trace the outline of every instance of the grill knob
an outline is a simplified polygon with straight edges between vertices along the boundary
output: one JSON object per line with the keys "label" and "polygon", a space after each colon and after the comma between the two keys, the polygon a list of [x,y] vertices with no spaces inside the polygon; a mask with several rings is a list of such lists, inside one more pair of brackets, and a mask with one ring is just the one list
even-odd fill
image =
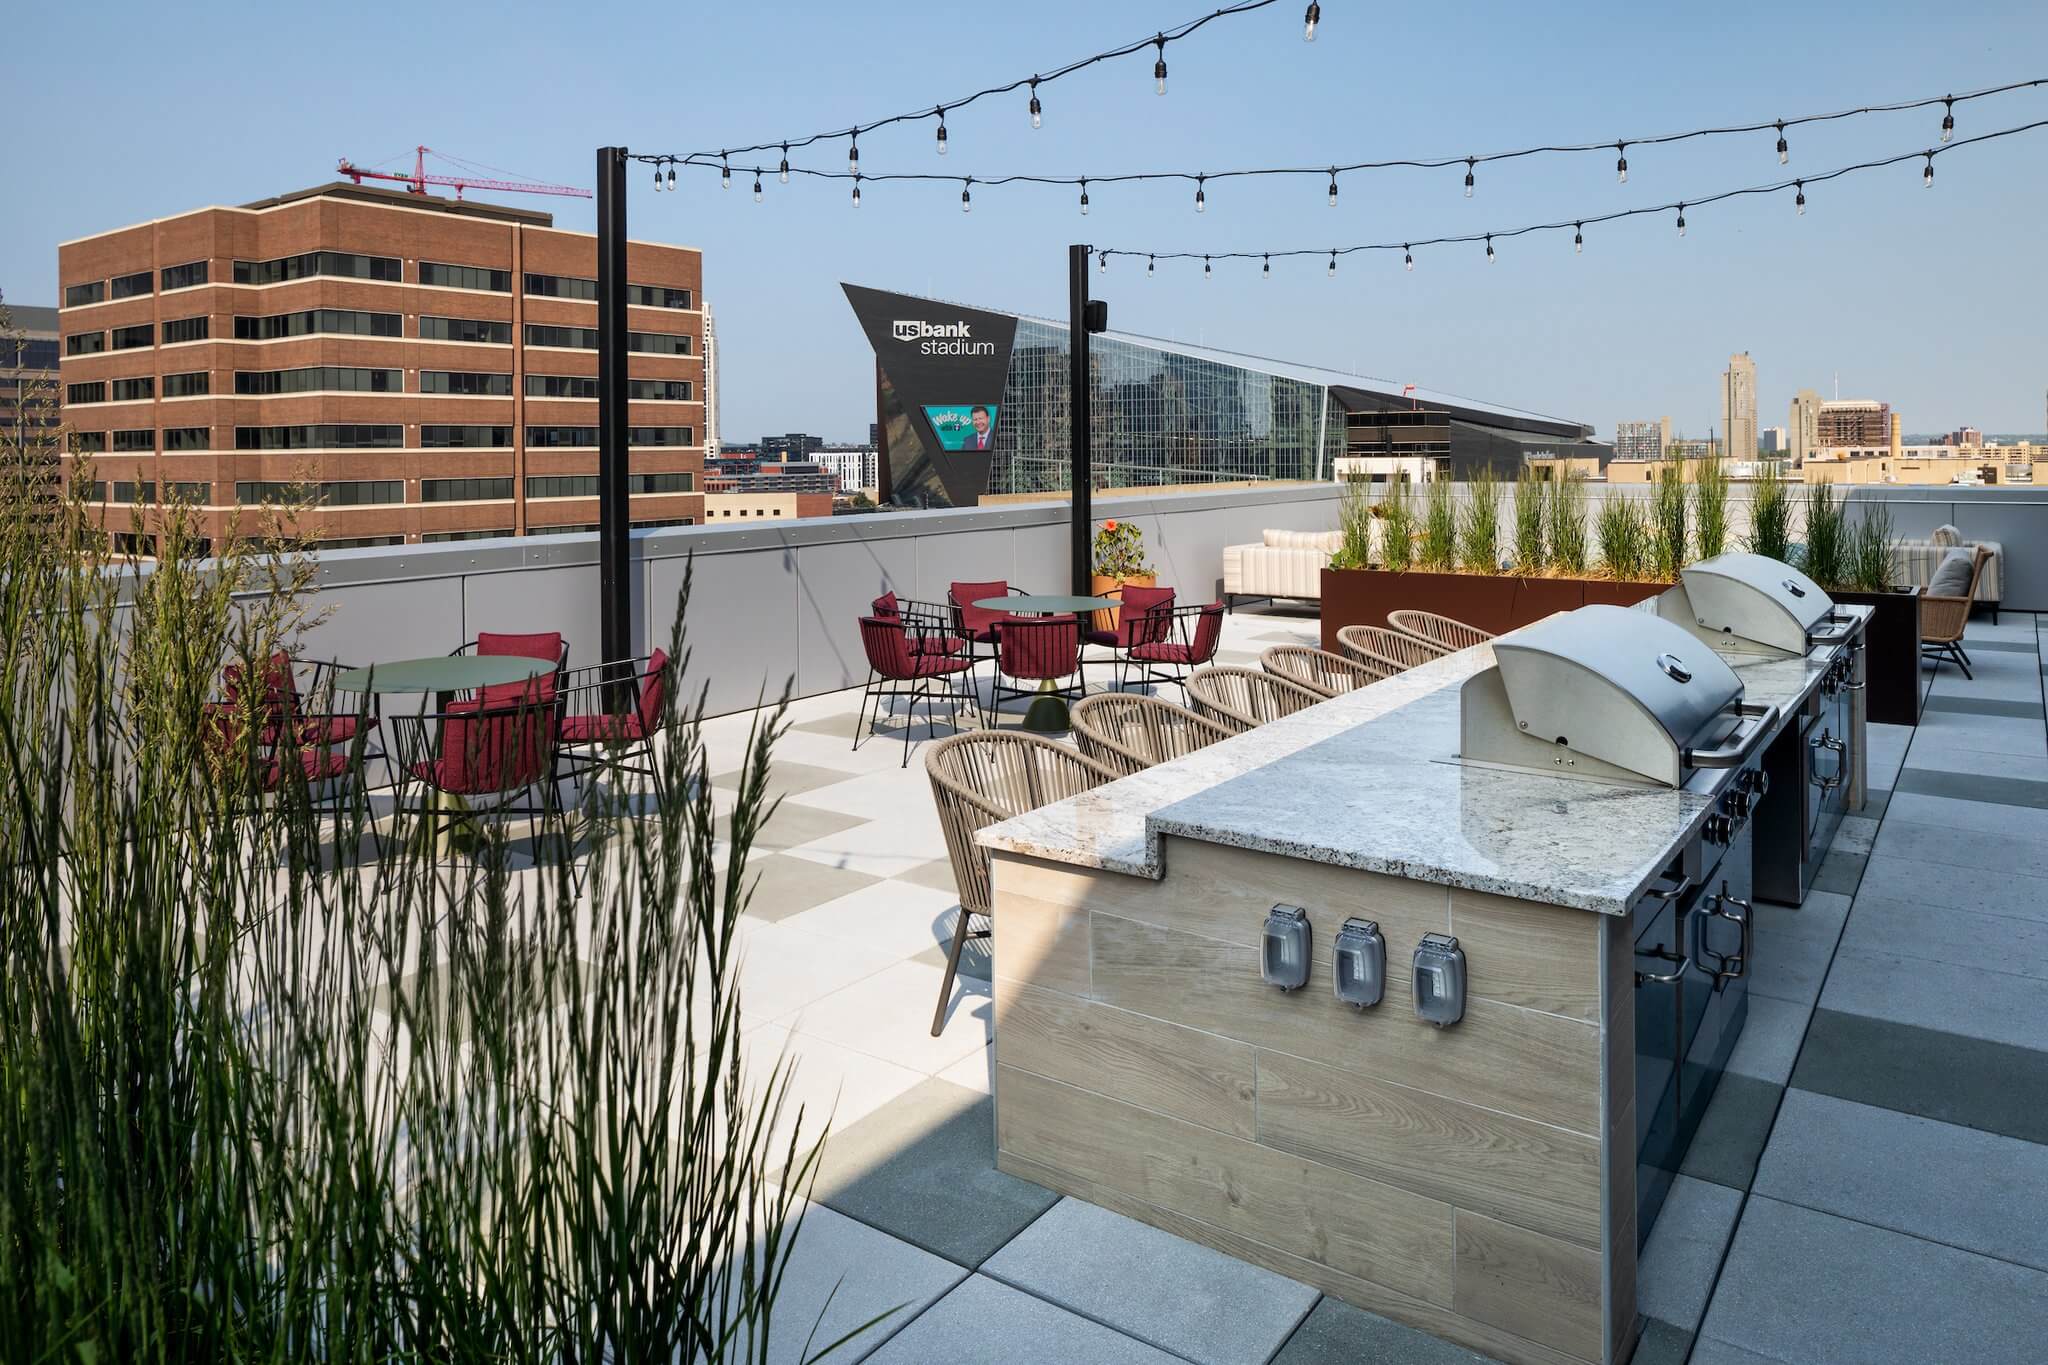
{"label": "grill knob", "polygon": [[1742,774],[1739,780],[1739,788],[1754,798],[1760,799],[1767,793],[1770,784],[1767,774],[1760,769],[1749,769]]}
{"label": "grill knob", "polygon": [[1748,790],[1738,789],[1730,793],[1727,802],[1728,810],[1735,819],[1743,819],[1748,817],[1752,809],[1752,799]]}
{"label": "grill knob", "polygon": [[1704,827],[1704,837],[1710,842],[1723,845],[1727,844],[1732,836],[1732,822],[1728,816],[1721,814],[1715,814],[1708,817]]}

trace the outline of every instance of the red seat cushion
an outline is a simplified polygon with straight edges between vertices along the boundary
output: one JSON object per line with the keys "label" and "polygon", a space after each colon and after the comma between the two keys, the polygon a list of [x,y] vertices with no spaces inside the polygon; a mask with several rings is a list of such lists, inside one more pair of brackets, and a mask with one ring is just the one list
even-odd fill
{"label": "red seat cushion", "polygon": [[506,656],[532,658],[558,664],[562,654],[562,634],[557,632],[510,633],[479,632],[476,638],[476,651],[479,656]]}
{"label": "red seat cushion", "polygon": [[589,744],[634,741],[644,738],[646,734],[640,715],[597,714],[570,716],[563,720],[560,733],[563,742],[569,744]]}

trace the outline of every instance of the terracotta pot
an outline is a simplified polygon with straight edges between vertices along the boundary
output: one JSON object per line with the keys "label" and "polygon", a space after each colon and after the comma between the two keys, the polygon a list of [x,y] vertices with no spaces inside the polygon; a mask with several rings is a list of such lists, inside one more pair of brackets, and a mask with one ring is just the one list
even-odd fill
{"label": "terracotta pot", "polygon": [[1875,611],[1866,629],[1866,697],[1868,722],[1876,724],[1917,725],[1922,702],[1923,680],[1921,657],[1920,589],[1876,593],[1837,590],[1829,594],[1838,604],[1871,606]]}
{"label": "terracotta pot", "polygon": [[[1157,587],[1156,575],[1150,572],[1118,578],[1097,574],[1091,575],[1091,594],[1095,596],[1115,596],[1126,586]],[[1092,612],[1091,630],[1115,632],[1121,609],[1113,607]]]}
{"label": "terracotta pot", "polygon": [[1324,569],[1321,576],[1321,616],[1323,648],[1338,653],[1337,630],[1352,624],[1386,625],[1390,610],[1413,609],[1434,612],[1499,635],[1555,613],[1594,603],[1631,605],[1664,590],[1669,584],[1617,582],[1603,579],[1543,578],[1437,572]]}

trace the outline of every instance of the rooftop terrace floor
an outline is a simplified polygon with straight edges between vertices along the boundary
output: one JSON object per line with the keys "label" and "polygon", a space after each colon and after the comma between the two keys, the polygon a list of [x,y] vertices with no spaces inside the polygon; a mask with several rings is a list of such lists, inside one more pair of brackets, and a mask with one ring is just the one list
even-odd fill
{"label": "rooftop terrace floor", "polygon": [[[1968,627],[1976,681],[1941,668],[1919,728],[1871,727],[1870,806],[1846,820],[1802,910],[1761,906],[1748,1026],[1641,1262],[1638,1308],[1648,1319],[1638,1363],[2037,1361],[2048,1334],[2048,735],[2043,706],[2043,618],[2011,614]],[[761,880],[744,923],[746,1044],[761,1068],[784,1050],[797,1062],[791,1098],[833,1118],[820,1175],[777,1312],[774,1358],[795,1361],[822,1310],[816,1344],[888,1312],[836,1358],[887,1361],[1451,1362],[1478,1358],[1273,1273],[994,1170],[987,942],[971,944],[942,1037],[928,1034],[958,902],[919,747],[903,769],[900,732],[852,747],[858,690],[796,702],[770,785],[785,798],[751,855]],[[1316,643],[1315,617],[1281,610],[1227,617],[1220,662],[1252,664],[1271,643]],[[706,725],[716,787],[731,787],[753,717],[740,713]]]}

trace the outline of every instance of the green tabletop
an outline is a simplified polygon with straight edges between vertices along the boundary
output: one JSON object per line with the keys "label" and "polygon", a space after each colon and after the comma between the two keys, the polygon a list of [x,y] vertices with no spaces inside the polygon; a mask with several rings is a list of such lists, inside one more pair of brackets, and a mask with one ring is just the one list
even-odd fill
{"label": "green tabletop", "polygon": [[487,686],[520,682],[556,670],[555,661],[516,656],[490,656],[460,655],[395,661],[341,672],[333,685],[338,692],[387,694],[394,693],[450,693],[475,690]]}
{"label": "green tabletop", "polygon": [[1055,614],[1071,614],[1118,607],[1119,599],[1096,596],[1030,595],[1008,595],[977,600],[972,604],[978,608],[996,611]]}

